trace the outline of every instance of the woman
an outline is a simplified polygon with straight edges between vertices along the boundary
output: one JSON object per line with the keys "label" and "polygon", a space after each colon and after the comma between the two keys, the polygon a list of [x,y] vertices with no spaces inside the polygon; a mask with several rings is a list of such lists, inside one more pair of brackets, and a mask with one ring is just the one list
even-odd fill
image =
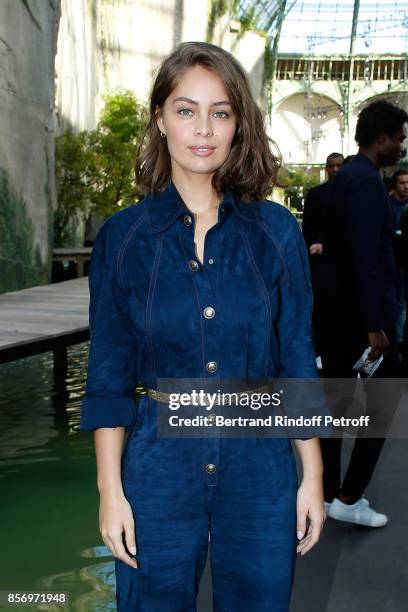
{"label": "woman", "polygon": [[[248,379],[264,377],[318,377],[311,337],[311,289],[305,246],[295,218],[285,208],[264,199],[271,190],[278,165],[269,148],[261,114],[252,97],[245,72],[232,55],[220,48],[200,41],[181,44],[161,65],[152,90],[147,142],[135,165],[138,182],[148,193],[142,202],[118,212],[104,223],[95,241],[90,270],[90,355],[80,428],[95,431],[98,488],[100,493],[100,532],[115,558],[118,611],[178,612],[195,610],[198,585],[204,567],[210,534],[214,610],[232,612],[288,609],[296,551],[305,554],[318,542],[324,519],[321,458],[318,438],[295,440],[304,472],[299,490],[294,456],[289,438],[173,438],[156,436],[157,379]],[[134,391],[139,380],[148,390],[135,407]],[[122,459],[122,447],[125,429],[130,429]]]}

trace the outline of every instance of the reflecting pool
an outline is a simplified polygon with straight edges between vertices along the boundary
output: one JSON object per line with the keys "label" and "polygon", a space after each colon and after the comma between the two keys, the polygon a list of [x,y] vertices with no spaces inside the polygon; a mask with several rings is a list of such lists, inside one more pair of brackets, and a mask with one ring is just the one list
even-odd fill
{"label": "reflecting pool", "polygon": [[3,558],[2,570],[0,576],[1,590],[33,591],[42,590],[65,591],[69,593],[69,603],[65,606],[42,605],[24,606],[25,610],[115,611],[115,582],[113,557],[102,541],[98,527],[98,497],[92,432],[79,432],[80,405],[85,383],[88,348],[88,342],[68,347],[68,368],[64,380],[55,381],[53,374],[53,353],[49,352],[0,365],[0,481],[2,502],[0,506]]}

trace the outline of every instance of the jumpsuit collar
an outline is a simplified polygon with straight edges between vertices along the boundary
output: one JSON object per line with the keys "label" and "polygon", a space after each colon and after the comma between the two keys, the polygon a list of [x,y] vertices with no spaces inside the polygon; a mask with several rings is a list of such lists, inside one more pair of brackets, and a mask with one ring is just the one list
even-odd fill
{"label": "jumpsuit collar", "polygon": [[[165,230],[172,226],[180,216],[192,215],[191,211],[186,205],[171,179],[169,184],[163,192],[148,194],[144,199],[144,203],[147,214],[148,226],[152,233],[157,233]],[[257,221],[259,218],[259,211],[256,203],[246,203],[239,200],[231,188],[226,188],[223,199],[218,208],[228,209],[238,214],[242,218],[247,221]],[[220,210],[219,212],[219,221],[220,219]]]}

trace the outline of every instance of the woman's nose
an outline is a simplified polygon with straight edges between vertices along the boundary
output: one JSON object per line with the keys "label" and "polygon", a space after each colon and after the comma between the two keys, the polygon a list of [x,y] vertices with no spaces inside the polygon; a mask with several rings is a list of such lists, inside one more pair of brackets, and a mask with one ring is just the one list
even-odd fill
{"label": "woman's nose", "polygon": [[212,129],[209,118],[205,117],[206,118],[199,118],[197,121],[196,130],[195,130],[197,134],[200,134],[204,136],[208,136],[212,134]]}

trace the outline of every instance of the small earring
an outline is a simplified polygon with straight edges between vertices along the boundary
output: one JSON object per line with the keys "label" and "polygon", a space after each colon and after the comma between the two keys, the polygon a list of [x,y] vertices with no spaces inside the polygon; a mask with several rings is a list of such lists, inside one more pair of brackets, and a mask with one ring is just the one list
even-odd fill
{"label": "small earring", "polygon": [[166,136],[166,134],[161,131],[160,130],[160,134],[162,138],[165,138]]}

